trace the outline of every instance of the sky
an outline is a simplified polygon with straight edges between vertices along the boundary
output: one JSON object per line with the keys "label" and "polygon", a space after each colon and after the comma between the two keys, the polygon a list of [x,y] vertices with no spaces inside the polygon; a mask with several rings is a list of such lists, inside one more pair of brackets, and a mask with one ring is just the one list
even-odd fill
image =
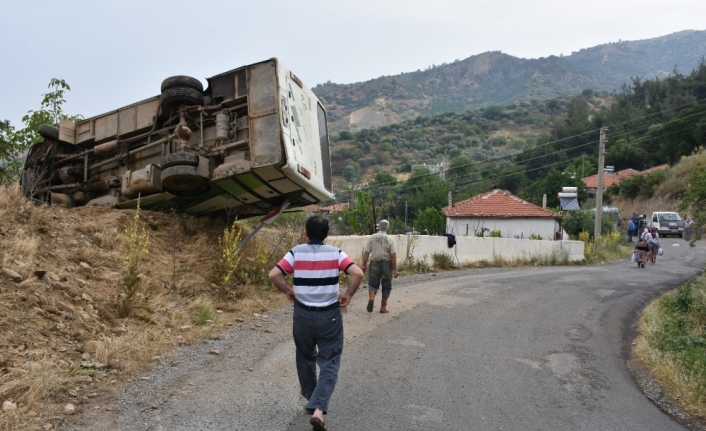
{"label": "sky", "polygon": [[390,0],[251,0],[206,0],[192,1],[112,0],[88,1],[66,0],[0,0],[0,120],[9,120],[14,127],[22,127],[21,116],[38,107],[52,77],[66,80],[72,89],[66,95],[65,113],[90,117],[157,95],[163,79],[175,75],[189,75],[201,80],[241,66],[276,57],[311,87],[324,82],[351,83],[412,71],[490,51],[500,51],[526,59],[565,54],[608,42],[653,38],[683,30],[705,30],[706,0],[683,0],[677,3],[653,0],[604,0],[580,1],[538,0]]}

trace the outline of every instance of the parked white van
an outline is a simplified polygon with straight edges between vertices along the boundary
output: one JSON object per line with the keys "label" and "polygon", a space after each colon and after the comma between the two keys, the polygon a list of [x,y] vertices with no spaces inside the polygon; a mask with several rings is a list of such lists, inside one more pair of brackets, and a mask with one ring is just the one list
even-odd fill
{"label": "parked white van", "polygon": [[682,236],[684,231],[683,222],[677,212],[653,212],[651,221],[649,225],[651,227],[656,227],[660,236],[673,235]]}

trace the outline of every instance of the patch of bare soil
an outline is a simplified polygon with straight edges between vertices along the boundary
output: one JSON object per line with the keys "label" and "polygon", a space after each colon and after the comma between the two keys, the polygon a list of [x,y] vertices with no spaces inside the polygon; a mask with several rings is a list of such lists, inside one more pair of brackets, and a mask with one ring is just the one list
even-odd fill
{"label": "patch of bare soil", "polygon": [[249,276],[254,282],[282,256],[295,238],[269,231],[247,245],[241,261],[243,268],[235,285],[227,289],[219,287],[216,269],[221,252],[218,239],[226,226],[226,221],[143,211],[140,218],[150,236],[149,252],[140,265],[140,285],[132,317],[120,318],[116,315],[126,269],[123,233],[134,217],[134,211],[89,207],[69,209],[32,205],[21,196],[17,187],[0,188],[0,377],[0,431],[57,429],[66,416],[90,406],[92,400],[113,393],[167,351],[200,340],[252,314],[281,306],[285,299],[268,288],[258,288],[247,282]]}

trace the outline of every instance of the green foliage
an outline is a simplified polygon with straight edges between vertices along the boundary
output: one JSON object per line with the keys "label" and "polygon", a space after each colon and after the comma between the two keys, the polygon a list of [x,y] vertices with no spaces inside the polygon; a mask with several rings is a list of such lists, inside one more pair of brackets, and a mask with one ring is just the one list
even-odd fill
{"label": "green foliage", "polygon": [[63,80],[52,78],[48,86],[52,90],[44,94],[38,110],[30,110],[22,119],[24,127],[16,130],[7,120],[0,122],[0,184],[9,184],[17,181],[19,172],[23,162],[23,155],[31,145],[42,140],[36,129],[42,124],[57,126],[60,118],[66,118],[76,120],[82,117],[66,115],[63,110],[65,92],[70,90],[69,85]]}
{"label": "green foliage", "polygon": [[446,270],[456,268],[456,263],[455,258],[451,255],[444,252],[432,253],[433,266],[438,269]]}
{"label": "green foliage", "polygon": [[343,210],[340,214],[340,219],[338,223],[339,228],[344,235],[365,235],[373,233],[374,222],[372,219],[372,196],[368,193],[361,191],[357,191],[349,209]]}
{"label": "green foliage", "polygon": [[534,240],[543,240],[543,237],[541,235],[537,234],[531,234],[529,238],[529,239]]}
{"label": "green foliage", "polygon": [[543,178],[535,181],[520,193],[520,195],[540,206],[544,196],[542,195],[547,194],[547,205],[553,207],[560,205],[557,195],[561,190],[562,187],[578,187],[578,196],[579,202],[584,202],[587,198],[586,187],[582,180],[578,178],[574,178],[557,170],[552,170]]}
{"label": "green foliage", "polygon": [[[698,228],[706,223],[706,168],[701,167],[694,170],[690,175],[686,190],[679,206],[679,211],[686,212],[690,212],[694,221],[694,228]],[[692,238],[691,246],[694,247],[694,241]]]}
{"label": "green foliage", "polygon": [[489,236],[492,238],[500,238],[502,237],[501,232],[501,230],[492,230],[489,232]]}
{"label": "green foliage", "polygon": [[653,358],[660,358],[662,366],[674,371],[664,377],[670,380],[670,386],[676,387],[680,394],[684,394],[685,403],[702,408],[706,403],[706,338],[704,331],[706,324],[706,279],[702,276],[689,281],[650,304],[643,313],[640,322],[640,332]]}
{"label": "green foliage", "polygon": [[[566,232],[568,234],[574,238],[578,238],[581,232],[588,232],[590,240],[593,241],[593,237],[595,220],[595,211],[586,210],[568,212],[563,223],[563,228]],[[617,230],[613,217],[609,214],[604,214],[601,221],[601,234],[607,234]]]}
{"label": "green foliage", "polygon": [[148,253],[150,239],[145,227],[140,221],[140,198],[138,197],[136,210],[132,221],[123,234],[124,253],[123,258],[126,264],[126,273],[123,278],[121,285],[121,292],[118,298],[117,316],[121,318],[134,316],[143,320],[150,320],[143,316],[134,314],[137,310],[143,310],[151,313],[153,311],[146,304],[146,296],[141,293],[141,275],[139,271],[141,262]]}
{"label": "green foliage", "polygon": [[491,120],[500,120],[504,113],[503,107],[496,105],[489,105],[483,109],[482,114],[483,118]]}
{"label": "green foliage", "polygon": [[242,249],[233,253],[233,251],[240,242],[242,234],[242,231],[236,223],[232,223],[230,227],[226,227],[222,236],[219,236],[218,243],[219,243],[220,255],[219,261],[216,266],[216,276],[220,285],[223,289],[227,288],[232,279],[234,272],[238,268],[242,255]]}
{"label": "green foliage", "polygon": [[416,231],[430,235],[440,235],[446,232],[446,223],[445,216],[439,210],[429,207],[423,210],[418,210],[415,225],[415,229]]}
{"label": "green foliage", "polygon": [[648,199],[653,196],[655,191],[667,178],[667,171],[661,170],[646,174],[642,174],[634,175],[629,177],[623,178],[619,184],[614,184],[614,187],[608,191],[612,195],[620,195],[627,198],[634,199],[638,197]]}
{"label": "green foliage", "polygon": [[199,307],[197,317],[196,315],[195,323],[200,326],[212,323],[216,323],[218,320],[218,316],[211,306],[206,305],[202,305],[204,306]]}

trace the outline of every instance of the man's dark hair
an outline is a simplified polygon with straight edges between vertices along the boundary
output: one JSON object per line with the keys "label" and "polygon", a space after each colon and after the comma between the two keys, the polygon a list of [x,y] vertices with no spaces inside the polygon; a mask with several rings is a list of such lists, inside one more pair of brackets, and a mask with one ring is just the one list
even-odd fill
{"label": "man's dark hair", "polygon": [[320,216],[315,216],[310,217],[307,221],[305,227],[308,236],[310,240],[315,241],[322,241],[328,236],[329,226],[328,220]]}

